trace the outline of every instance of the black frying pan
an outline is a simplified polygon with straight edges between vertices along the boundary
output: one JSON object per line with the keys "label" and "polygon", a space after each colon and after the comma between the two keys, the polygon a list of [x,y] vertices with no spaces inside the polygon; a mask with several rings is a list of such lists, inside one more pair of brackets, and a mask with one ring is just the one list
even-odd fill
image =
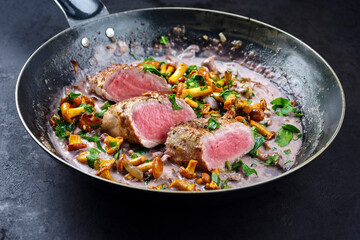
{"label": "black frying pan", "polygon": [[[111,191],[123,193],[128,190],[135,193],[160,194],[171,196],[189,198],[201,198],[219,193],[222,199],[229,195],[242,197],[244,193],[269,186],[277,180],[295,172],[315,159],[334,139],[340,128],[344,117],[345,107],[344,91],[336,75],[329,65],[313,50],[301,41],[281,30],[261,22],[237,15],[211,10],[183,8],[162,8],[146,9],[124,12],[109,15],[106,9],[102,4],[95,0],[77,1],[57,0],[66,14],[71,27],[55,36],[42,45],[28,60],[19,75],[16,90],[16,102],[19,115],[26,129],[36,142],[55,159],[79,173],[80,171],[59,156],[53,149],[46,132],[46,125],[50,112],[50,104],[53,100],[52,96],[56,95],[64,86],[71,85],[75,78],[70,61],[75,59],[81,68],[86,69],[98,70],[108,63],[94,64],[92,60],[95,48],[100,45],[105,46],[110,43],[110,39],[105,33],[106,29],[113,28],[115,34],[113,38],[122,40],[127,43],[136,42],[145,47],[151,47],[154,40],[167,33],[175,26],[186,25],[186,35],[190,41],[195,41],[204,34],[210,37],[216,37],[222,31],[228,39],[237,39],[242,40],[244,44],[241,54],[252,52],[257,61],[272,67],[282,78],[281,88],[288,94],[295,96],[305,115],[303,122],[305,132],[304,137],[304,143],[297,157],[297,164],[287,172],[270,180],[235,189],[201,192],[187,192],[163,191],[140,189],[115,183],[99,177],[82,172],[92,182],[111,189]],[[84,37],[90,41],[87,47]],[[126,59],[118,58],[119,62]],[[80,3],[76,5],[70,2]]]}

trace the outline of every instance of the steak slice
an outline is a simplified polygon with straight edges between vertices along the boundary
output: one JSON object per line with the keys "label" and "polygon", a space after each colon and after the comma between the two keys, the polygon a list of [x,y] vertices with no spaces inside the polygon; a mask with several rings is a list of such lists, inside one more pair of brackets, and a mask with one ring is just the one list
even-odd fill
{"label": "steak slice", "polygon": [[120,136],[124,138],[125,141],[142,145],[143,147],[150,148],[154,147],[165,142],[167,135],[171,127],[180,122],[193,120],[196,116],[192,108],[181,99],[176,98],[176,103],[183,109],[179,110],[174,110],[170,101],[167,95],[155,92],[151,92],[144,96],[128,99],[111,106],[104,115],[102,125],[102,130],[109,133],[111,136],[116,137]]}
{"label": "steak slice", "polygon": [[88,77],[89,84],[93,92],[105,99],[117,102],[130,98],[140,96],[144,93],[150,91],[157,91],[165,93],[171,93],[171,91],[167,84],[165,79],[150,72],[146,72],[140,68],[133,67],[125,65],[112,65],[103,69],[99,73],[92,77]]}
{"label": "steak slice", "polygon": [[215,119],[220,123],[220,127],[214,130],[210,130],[208,127],[208,118],[199,118],[192,121],[178,124],[170,129],[166,143],[166,154],[170,155],[173,162],[186,165],[191,160],[198,160],[198,168],[205,171],[210,171],[217,168],[224,168],[226,161],[232,161],[243,156],[253,149],[255,142],[253,134],[249,127],[233,119],[227,119],[221,118]]}

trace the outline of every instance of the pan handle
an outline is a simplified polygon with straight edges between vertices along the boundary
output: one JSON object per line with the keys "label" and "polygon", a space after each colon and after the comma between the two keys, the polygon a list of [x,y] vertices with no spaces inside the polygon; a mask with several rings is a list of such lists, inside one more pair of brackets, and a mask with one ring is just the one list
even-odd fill
{"label": "pan handle", "polygon": [[109,13],[107,9],[104,5],[100,0],[54,0],[62,10],[63,11],[70,26],[71,27],[89,19],[94,18],[101,16],[109,15]]}

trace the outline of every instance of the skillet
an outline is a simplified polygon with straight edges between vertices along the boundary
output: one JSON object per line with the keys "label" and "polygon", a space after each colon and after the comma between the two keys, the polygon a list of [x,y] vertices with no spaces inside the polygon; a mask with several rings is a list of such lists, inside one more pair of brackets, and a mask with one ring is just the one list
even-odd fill
{"label": "skillet", "polygon": [[[292,174],[312,161],[330,144],[337,134],[343,121],[345,109],[345,99],[341,84],[331,67],[313,50],[304,43],[284,31],[261,22],[234,14],[202,9],[178,8],[159,8],[145,9],[123,12],[109,15],[105,7],[99,2],[95,0],[78,1],[58,0],[58,4],[63,10],[71,27],[58,34],[39,47],[28,60],[20,72],[17,82],[15,96],[18,113],[26,129],[33,138],[42,148],[63,165],[73,168],[76,172],[86,176],[91,183],[115,193],[131,192],[135,195],[140,194],[172,196],[178,198],[202,198],[206,196],[220,195],[220,198],[239,197],[270,186],[288,175]],[[152,46],[154,40],[171,31],[172,27],[186,25],[186,34],[191,39],[196,39],[204,35],[215,37],[222,31],[228,39],[238,39],[244,42],[244,53],[252,52],[263,65],[270,66],[282,77],[280,88],[289,95],[297,96],[296,100],[302,108],[304,132],[304,143],[297,157],[297,163],[293,168],[281,175],[262,182],[234,189],[203,192],[183,192],[150,190],[121,185],[93,175],[81,172],[56,154],[47,135],[46,123],[49,117],[53,96],[57,95],[64,86],[71,85],[76,77],[72,70],[71,60],[76,60],[83,69],[100,69],[108,63],[98,63],[94,68],[93,57],[96,46],[106,46],[111,42],[105,33],[108,28],[112,28],[115,34],[114,39],[120,39],[127,43],[136,42],[142,46],[148,47]],[[84,38],[88,39],[89,46],[84,47]]]}

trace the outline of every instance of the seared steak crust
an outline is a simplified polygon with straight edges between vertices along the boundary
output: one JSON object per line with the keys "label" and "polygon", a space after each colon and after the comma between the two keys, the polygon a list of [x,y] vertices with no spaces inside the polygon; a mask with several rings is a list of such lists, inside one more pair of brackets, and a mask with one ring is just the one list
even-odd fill
{"label": "seared steak crust", "polygon": [[[203,158],[203,153],[204,145],[202,139],[208,135],[211,135],[225,128],[229,127],[233,124],[241,124],[241,128],[248,128],[248,127],[237,121],[233,119],[219,118],[215,119],[220,123],[220,128],[213,130],[208,128],[208,118],[198,118],[192,121],[180,123],[175,126],[171,128],[170,132],[168,133],[168,137],[165,144],[166,146],[166,154],[170,155],[173,162],[184,165],[187,165],[190,160],[197,160],[198,162],[197,168],[206,171],[211,171],[211,169]],[[252,143],[248,148],[246,153],[254,147]],[[253,137],[250,129],[248,129],[251,134],[252,139]]]}
{"label": "seared steak crust", "polygon": [[[147,148],[153,147],[159,144],[158,142],[153,142],[142,138],[137,131],[134,125],[133,118],[133,113],[136,108],[140,106],[146,105],[148,103],[157,103],[164,104],[168,99],[168,95],[157,92],[148,92],[143,95],[147,95],[128,99],[111,106],[108,110],[104,115],[103,119],[102,130],[110,134],[111,136],[116,137],[120,136],[124,138],[124,140],[130,143],[139,144]],[[186,104],[184,100],[176,98],[177,104],[184,109],[179,111],[190,111],[195,119],[195,114],[191,108]]]}
{"label": "seared steak crust", "polygon": [[107,67],[106,67],[98,72],[96,75],[92,76],[87,76],[87,80],[88,80],[90,85],[90,89],[94,92],[99,96],[105,99],[106,99],[103,92],[103,88],[105,83],[106,78],[109,76],[118,69],[120,68],[124,69],[129,68],[127,65],[121,64],[113,64]]}
{"label": "seared steak crust", "polygon": [[[110,96],[108,88],[108,83],[112,80],[110,79],[117,76],[115,75],[125,76],[131,73],[137,76],[137,80],[141,79],[145,76],[148,76],[148,80],[153,82],[157,86],[156,89],[144,89],[144,92],[140,92],[139,95],[147,91],[161,91],[165,93],[171,93],[169,88],[165,79],[150,72],[146,72],[141,68],[130,66],[123,64],[113,64],[99,71],[96,75],[92,76],[87,76],[87,80],[89,81],[90,87],[91,90],[104,99],[114,101],[124,100],[129,97],[119,96]],[[133,84],[136,84],[136,82],[140,82],[142,81],[134,81]]]}

